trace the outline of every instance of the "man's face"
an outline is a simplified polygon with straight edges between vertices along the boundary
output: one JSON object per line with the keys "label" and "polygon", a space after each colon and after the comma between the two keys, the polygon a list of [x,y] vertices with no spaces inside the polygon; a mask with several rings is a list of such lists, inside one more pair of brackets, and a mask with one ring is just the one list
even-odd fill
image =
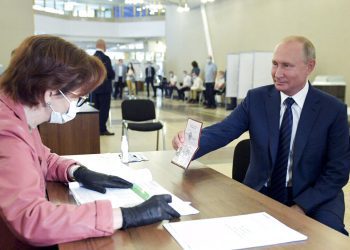
{"label": "man's face", "polygon": [[306,59],[304,55],[302,43],[295,41],[290,41],[283,43],[279,44],[275,49],[272,62],[272,68],[271,72],[272,76],[276,89],[284,93],[289,96],[293,96],[298,92],[304,87],[308,77],[314,68],[315,64],[315,60],[308,60],[306,63]]}
{"label": "man's face", "polygon": [[122,65],[123,64],[123,60],[121,59],[119,59],[118,63],[119,61],[119,65]]}

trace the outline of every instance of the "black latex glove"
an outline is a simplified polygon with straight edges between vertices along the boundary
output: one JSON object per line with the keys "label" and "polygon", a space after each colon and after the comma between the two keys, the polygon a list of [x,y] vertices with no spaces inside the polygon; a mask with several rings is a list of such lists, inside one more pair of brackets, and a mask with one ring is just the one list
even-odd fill
{"label": "black latex glove", "polygon": [[75,170],[73,174],[74,178],[86,188],[89,189],[102,193],[106,193],[106,188],[130,188],[134,185],[133,184],[123,179],[116,176],[113,176],[104,174],[89,170],[86,166],[82,166]]}
{"label": "black latex glove", "polygon": [[179,218],[180,214],[167,204],[170,203],[172,199],[171,195],[167,194],[162,195],[156,195],[151,197],[151,198],[137,206],[129,208],[121,208],[123,220],[122,229],[150,224],[160,221],[165,220],[169,220],[175,218]]}

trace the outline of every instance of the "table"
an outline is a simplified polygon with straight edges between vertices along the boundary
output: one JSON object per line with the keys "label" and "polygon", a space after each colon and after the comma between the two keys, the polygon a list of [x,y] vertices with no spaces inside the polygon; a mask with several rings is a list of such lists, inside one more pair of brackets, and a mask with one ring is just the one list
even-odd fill
{"label": "table", "polygon": [[73,120],[64,124],[56,124],[44,123],[39,126],[40,135],[44,144],[51,149],[51,151],[60,155],[89,154],[101,153],[100,152],[99,118],[99,111],[88,104],[84,104]]}
{"label": "table", "polygon": [[[350,243],[349,238],[328,227],[277,202],[219,173],[214,170],[194,161],[186,172],[182,169],[173,165],[169,162],[173,155],[174,151],[157,151],[143,153],[151,160],[146,162],[128,164],[137,169],[146,167],[150,169],[154,179],[165,188],[184,200],[192,201],[192,206],[199,210],[199,214],[181,217],[181,221],[238,215],[265,211],[288,226],[308,236],[308,240],[304,241],[265,247],[262,249],[349,249]],[[180,249],[180,247],[172,236],[163,228],[162,224],[167,222],[161,222],[156,224],[125,230],[120,230],[110,237],[88,239],[59,245],[60,250],[97,249],[101,250],[126,249]],[[74,203],[74,199],[69,195],[66,187],[59,183],[48,183],[48,191],[49,199],[56,203]]]}

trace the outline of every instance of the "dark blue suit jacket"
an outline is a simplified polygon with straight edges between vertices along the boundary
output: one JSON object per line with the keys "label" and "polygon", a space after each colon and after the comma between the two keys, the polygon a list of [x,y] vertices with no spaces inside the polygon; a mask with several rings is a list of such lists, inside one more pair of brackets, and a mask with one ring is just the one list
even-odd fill
{"label": "dark blue suit jacket", "polygon": [[110,58],[101,51],[97,50],[94,55],[95,56],[99,58],[103,63],[105,66],[107,73],[106,79],[105,79],[103,83],[96,88],[93,92],[95,94],[111,94],[112,92],[112,81],[115,77],[115,73],[112,66]]}
{"label": "dark blue suit jacket", "polygon": [[[307,214],[312,214],[315,210],[322,209],[331,210],[341,218],[344,218],[344,200],[342,188],[347,182],[349,177],[349,132],[346,106],[334,97],[316,89],[310,85],[300,118],[294,142],[294,148],[292,174],[292,185],[294,202],[303,208]],[[250,90],[246,97],[228,117],[221,122],[203,129],[200,141],[200,147],[196,154],[196,158],[224,146],[241,135],[244,131],[249,131],[251,140],[251,149],[250,164],[245,178],[244,183],[254,189],[259,191],[269,179],[275,163],[278,145],[279,133],[280,105],[280,92],[271,85]]]}

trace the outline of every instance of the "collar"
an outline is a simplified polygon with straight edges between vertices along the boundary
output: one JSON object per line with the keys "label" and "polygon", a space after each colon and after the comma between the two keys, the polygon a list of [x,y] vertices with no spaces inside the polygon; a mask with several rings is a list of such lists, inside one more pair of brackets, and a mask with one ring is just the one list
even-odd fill
{"label": "collar", "polygon": [[98,48],[96,48],[96,51],[101,51],[99,52],[105,53],[102,49]]}
{"label": "collar", "polygon": [[24,111],[23,105],[19,103],[14,102],[13,100],[3,93],[1,91],[0,96],[0,102],[3,102],[8,108],[14,112],[16,116],[20,118],[21,120],[27,122],[26,119],[26,117]]}
{"label": "collar", "polygon": [[306,82],[305,86],[297,93],[293,96],[289,96],[285,94],[282,92],[280,92],[281,98],[281,106],[282,106],[284,102],[288,97],[292,97],[297,105],[301,108],[302,108],[306,98],[309,88],[309,82]]}

